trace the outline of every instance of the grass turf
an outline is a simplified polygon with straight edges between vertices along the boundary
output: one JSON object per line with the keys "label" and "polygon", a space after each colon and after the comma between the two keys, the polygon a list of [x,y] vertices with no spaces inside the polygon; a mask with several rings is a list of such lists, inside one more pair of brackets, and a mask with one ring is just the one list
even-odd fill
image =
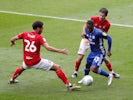
{"label": "grass turf", "polygon": [[[133,59],[132,55],[133,47],[132,41],[133,39],[132,34],[133,28],[122,27],[116,26],[112,26],[109,32],[113,39],[112,57],[110,59],[114,67],[114,71],[118,72],[121,76],[121,79],[114,79],[113,83],[110,88],[107,85],[107,79],[91,72],[90,74],[94,77],[94,84],[90,87],[82,86],[81,90],[72,92],[66,92],[65,87],[57,77],[54,72],[45,72],[38,70],[33,70],[33,69],[25,71],[18,79],[20,80],[20,83],[15,85],[9,85],[8,83],[9,79],[16,67],[22,63],[22,42],[17,40],[17,44],[13,48],[9,46],[10,44],[10,38],[15,35],[23,31],[31,31],[31,24],[34,20],[38,19],[44,21],[46,25],[44,33],[41,35],[45,35],[47,40],[50,45],[60,48],[67,48],[70,52],[69,56],[48,52],[43,48],[41,50],[41,56],[45,58],[49,59],[61,65],[63,70],[64,70],[72,83],[75,83],[82,78],[85,59],[85,57],[83,61],[81,67],[79,71],[79,77],[76,79],[72,79],[71,75],[73,71],[74,62],[77,56],[77,52],[80,40],[80,34],[82,30],[82,27],[84,23],[80,22],[68,21],[52,19],[47,18],[33,17],[0,13],[0,21],[1,19],[0,28],[1,26],[0,33],[0,65],[1,63],[0,72],[1,72],[0,77],[1,81],[0,82],[0,100],[30,100],[28,99],[37,100],[35,99],[42,100],[56,100],[54,99],[63,100],[79,100],[83,99],[84,100],[88,99],[93,100],[113,100],[111,99],[120,100],[132,100],[133,98],[132,92],[133,88],[132,83],[133,85],[133,78],[132,74],[133,70],[132,68],[133,64]],[[79,0],[75,0],[71,1],[67,0],[58,1],[56,2],[52,0],[41,0],[38,2],[34,0],[28,0],[30,1],[22,0],[24,1],[14,0],[15,1],[5,0],[7,1],[2,0],[0,4],[0,10],[6,10],[22,12],[39,14],[46,15],[51,15],[65,17],[74,18],[85,19],[92,15],[97,14],[97,11],[99,8],[104,6],[110,9],[109,18],[111,22],[113,22],[133,25],[133,23],[131,20],[132,16],[132,12],[130,10],[132,7],[132,1],[130,0],[126,1],[122,0],[115,1],[115,0],[103,2],[103,0],[100,0],[101,2],[97,4],[96,1],[90,1],[86,0],[83,2]],[[121,12],[127,11],[125,10],[129,9],[129,16],[123,15],[125,14]],[[102,67],[106,70],[104,63]],[[36,9],[36,5],[40,5]],[[88,6],[89,3],[92,6]],[[121,7],[125,7],[122,10]]]}

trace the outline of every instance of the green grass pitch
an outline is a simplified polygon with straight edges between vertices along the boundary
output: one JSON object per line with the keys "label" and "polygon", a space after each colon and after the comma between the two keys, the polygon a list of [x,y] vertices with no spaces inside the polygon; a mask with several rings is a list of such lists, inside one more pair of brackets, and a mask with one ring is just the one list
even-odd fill
{"label": "green grass pitch", "polygon": [[[109,32],[113,39],[112,53],[114,54],[110,58],[115,72],[119,73],[122,77],[119,79],[114,79],[111,87],[107,86],[107,78],[95,74],[91,72],[90,74],[94,77],[94,82],[92,86],[82,86],[81,90],[77,91],[67,92],[63,83],[59,80],[54,72],[46,72],[38,70],[30,69],[32,70],[27,70],[21,74],[21,76],[17,78],[20,82],[19,84],[11,85],[8,84],[10,78],[15,69],[22,63],[22,41],[17,41],[17,43],[14,47],[10,47],[10,38],[15,35],[21,32],[26,31],[32,31],[31,25],[34,20],[41,20],[45,22],[45,29],[42,35],[45,36],[49,44],[55,47],[60,48],[67,48],[69,51],[69,55],[65,55],[49,52],[42,48],[41,49],[41,56],[48,59],[53,61],[58,64],[60,64],[62,68],[65,72],[72,83],[77,83],[83,76],[83,72],[85,61],[85,57],[82,63],[79,72],[79,77],[75,79],[70,78],[73,71],[74,63],[77,56],[77,52],[81,38],[80,35],[82,30],[83,22],[70,21],[55,19],[38,17],[32,16],[16,15],[14,14],[0,13],[0,100],[62,100],[122,100],[133,100],[133,28],[130,27],[112,26]],[[37,14],[42,15],[63,17],[67,18],[71,18],[85,20],[94,15],[98,15],[98,11],[100,7],[105,7],[109,9],[109,13],[108,18],[112,24],[113,23],[127,25],[133,25],[132,17],[133,15],[133,0],[72,0],[0,0],[0,10],[17,12]],[[107,70],[103,62],[102,68]]]}

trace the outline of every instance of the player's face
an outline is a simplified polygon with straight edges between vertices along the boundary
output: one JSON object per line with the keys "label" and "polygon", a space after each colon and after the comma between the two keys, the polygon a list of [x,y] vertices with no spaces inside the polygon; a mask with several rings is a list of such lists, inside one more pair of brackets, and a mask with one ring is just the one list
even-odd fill
{"label": "player's face", "polygon": [[87,30],[88,28],[89,33],[92,33],[94,26],[92,26],[88,24],[86,24],[87,26]]}
{"label": "player's face", "polygon": [[43,26],[42,28],[38,28],[38,34],[41,34],[43,31]]}
{"label": "player's face", "polygon": [[100,20],[100,21],[104,21],[106,19],[106,15],[103,13],[99,12]]}

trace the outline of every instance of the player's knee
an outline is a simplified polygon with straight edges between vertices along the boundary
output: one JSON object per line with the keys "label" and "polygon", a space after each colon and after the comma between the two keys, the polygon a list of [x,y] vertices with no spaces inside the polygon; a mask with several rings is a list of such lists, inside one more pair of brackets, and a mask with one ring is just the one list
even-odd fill
{"label": "player's knee", "polygon": [[60,65],[54,64],[50,70],[52,70],[57,71],[61,69]]}
{"label": "player's knee", "polygon": [[57,69],[61,69],[61,66],[59,65],[57,65]]}
{"label": "player's knee", "polygon": [[93,66],[91,67],[91,71],[93,71],[95,73],[99,72],[98,71],[97,67]]}
{"label": "player's knee", "polygon": [[111,62],[109,60],[105,58],[104,60],[105,64],[109,64]]}
{"label": "player's knee", "polygon": [[78,56],[76,60],[79,62],[81,62],[84,56],[85,55],[79,54],[78,55]]}
{"label": "player's knee", "polygon": [[22,71],[27,70],[22,67],[20,67]]}

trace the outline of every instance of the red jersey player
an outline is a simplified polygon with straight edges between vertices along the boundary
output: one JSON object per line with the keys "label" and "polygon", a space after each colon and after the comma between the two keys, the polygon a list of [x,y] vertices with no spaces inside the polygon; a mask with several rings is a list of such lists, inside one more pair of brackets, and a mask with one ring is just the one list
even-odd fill
{"label": "red jersey player", "polygon": [[17,68],[12,76],[10,80],[10,84],[16,83],[19,81],[15,79],[25,70],[31,68],[46,70],[50,70],[55,71],[58,77],[63,81],[67,88],[67,89],[74,90],[80,88],[79,86],[72,85],[69,81],[65,74],[60,67],[60,66],[54,63],[53,62],[46,59],[41,58],[40,55],[40,47],[42,46],[48,50],[49,51],[56,52],[64,54],[68,54],[68,50],[66,49],[58,49],[51,46],[47,43],[45,38],[42,36],[41,35],[41,34],[43,30],[43,22],[39,21],[36,21],[32,24],[33,30],[32,32],[25,32],[18,34],[20,35],[14,36],[11,40],[11,46],[15,45],[15,41],[21,39],[23,40],[23,61],[24,59],[22,66]]}
{"label": "red jersey player", "polygon": [[[107,33],[110,27],[110,22],[106,19],[108,12],[109,11],[105,8],[101,8],[99,11],[99,16],[93,16],[89,19],[92,20],[93,20],[94,24],[95,27],[101,30],[106,33]],[[72,75],[73,78],[76,78],[78,74],[78,70],[81,62],[83,58],[86,51],[88,50],[89,46],[88,40],[87,40],[83,37],[82,38],[79,49],[78,54],[78,56],[75,63],[75,68],[74,66],[75,70],[74,73]],[[116,73],[114,73],[113,69],[112,71],[112,66],[110,61],[106,58],[104,59],[106,60],[104,60],[109,71],[113,74],[115,78],[120,78],[120,75]],[[85,31],[86,23],[83,27],[83,32],[82,34],[84,35],[85,34],[84,29]]]}
{"label": "red jersey player", "polygon": [[105,18],[106,16],[102,13],[101,12],[100,16],[93,16],[89,19],[91,20],[95,23],[94,26],[99,29],[102,30],[102,31],[107,33],[110,27],[110,22],[106,19]]}

